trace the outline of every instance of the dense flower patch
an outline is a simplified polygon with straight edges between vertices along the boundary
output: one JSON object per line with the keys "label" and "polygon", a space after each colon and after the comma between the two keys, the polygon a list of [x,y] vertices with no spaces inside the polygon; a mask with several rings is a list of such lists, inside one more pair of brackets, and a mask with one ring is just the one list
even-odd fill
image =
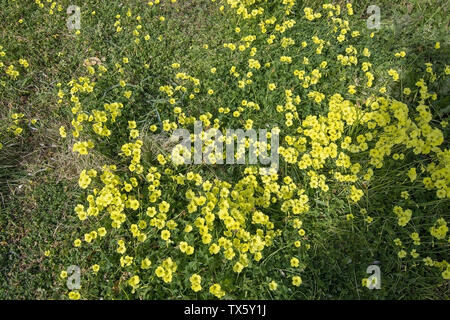
{"label": "dense flower patch", "polygon": [[[138,10],[125,8],[106,24],[115,40],[124,38],[130,45],[124,49],[121,57],[86,59],[83,69],[69,83],[58,83],[56,93],[59,105],[71,114],[71,126],[60,126],[61,143],[71,146],[74,162],[89,156],[100,159],[80,172],[78,183],[83,195],[74,209],[74,220],[80,231],[69,235],[71,246],[67,252],[72,264],[81,267],[81,287],[66,292],[70,299],[130,297],[151,298],[240,298],[248,285],[271,293],[288,292],[291,297],[298,298],[303,287],[311,281],[305,274],[316,251],[315,234],[317,217],[332,210],[356,232],[376,235],[382,228],[390,231],[384,243],[393,260],[404,268],[417,268],[422,275],[438,270],[441,283],[450,280],[448,216],[450,193],[450,153],[447,140],[448,120],[433,104],[439,97],[434,88],[441,81],[448,81],[450,66],[427,63],[414,74],[414,83],[404,80],[410,52],[401,49],[383,54],[382,64],[376,56],[378,32],[367,28],[363,20],[355,16],[352,5],[324,4],[315,8],[303,7],[294,0],[242,0],[212,1],[231,31],[218,45],[203,43],[200,49],[205,58],[185,63],[169,60],[164,71],[167,82],[150,85],[152,57],[163,54],[164,31],[170,21],[164,15],[177,1],[154,0]],[[185,165],[172,159],[173,144],[169,138],[176,129],[187,129],[191,134],[191,141],[201,141],[204,151],[211,141],[204,133],[193,135],[195,121],[201,121],[203,128],[219,130],[224,137],[228,128],[257,129],[275,129],[281,138],[278,150],[271,150],[271,145],[245,138],[245,148],[236,150],[235,159],[242,158],[251,149],[258,153],[277,152],[280,156],[279,167],[268,170],[262,165],[217,165],[227,154],[209,154],[209,163]],[[60,11],[58,3],[35,0],[38,5],[53,14]],[[9,77],[16,77],[16,66],[0,64]],[[14,114],[13,133],[19,135],[21,114]],[[61,282],[67,281],[67,264],[60,269]],[[368,278],[361,276],[358,281],[365,287],[369,285]],[[435,43],[432,50],[440,50],[440,43]],[[18,63],[26,70],[27,60]],[[74,32],[74,39],[81,34],[82,30]]]}

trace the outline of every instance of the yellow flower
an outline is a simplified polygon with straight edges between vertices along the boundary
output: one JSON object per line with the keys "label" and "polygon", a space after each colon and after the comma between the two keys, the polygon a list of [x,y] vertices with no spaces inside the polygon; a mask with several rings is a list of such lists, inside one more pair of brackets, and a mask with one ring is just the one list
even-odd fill
{"label": "yellow flower", "polygon": [[356,88],[354,85],[350,85],[348,88],[348,93],[353,95],[354,94],[356,93],[355,87]]}
{"label": "yellow flower", "polygon": [[97,230],[100,237],[101,237],[105,236],[107,232],[105,228],[103,227],[101,227]]}
{"label": "yellow flower", "polygon": [[295,286],[300,286],[302,284],[302,280],[300,276],[293,276],[292,279],[292,284]]}
{"label": "yellow flower", "polygon": [[202,286],[198,283],[192,283],[191,285],[191,289],[195,292],[201,291],[202,290]]}
{"label": "yellow flower", "polygon": [[368,287],[369,282],[368,284],[368,278],[363,278],[362,281],[362,286],[364,287]]}
{"label": "yellow flower", "polygon": [[398,81],[399,79],[399,75],[397,71],[393,69],[390,69],[388,72],[389,75],[392,76],[392,77],[394,81]]}
{"label": "yellow flower", "polygon": [[202,290],[201,283],[201,276],[200,276],[197,274],[193,274],[190,278],[191,285],[191,289],[195,292],[201,291]]}
{"label": "yellow flower", "polygon": [[403,258],[406,257],[407,254],[405,250],[402,250],[398,252],[398,256],[399,258]]}
{"label": "yellow flower", "polygon": [[237,263],[233,266],[233,271],[237,273],[239,273],[243,270],[244,266],[239,262],[235,262]]}
{"label": "yellow flower", "polygon": [[155,273],[158,277],[163,278],[166,273],[165,269],[161,266],[158,266],[155,271]]}
{"label": "yellow flower", "polygon": [[171,233],[170,235],[170,231],[166,230],[163,230],[161,233],[161,238],[166,241],[168,241],[170,237]]}
{"label": "yellow flower", "polygon": [[221,298],[225,295],[225,292],[224,292],[219,284],[213,284],[210,288],[209,290],[211,294],[212,294],[218,298],[220,299]]}
{"label": "yellow flower", "polygon": [[59,129],[60,136],[63,138],[65,138],[67,135],[65,129],[65,127],[61,126]]}
{"label": "yellow flower", "polygon": [[218,244],[213,243],[209,248],[210,255],[211,254],[213,255],[216,254],[220,251],[220,246],[216,245]]}
{"label": "yellow flower", "polygon": [[81,297],[80,293],[76,291],[70,291],[68,295],[70,300],[79,300]]}
{"label": "yellow flower", "polygon": [[201,276],[197,274],[193,274],[190,278],[190,282],[193,283],[200,283],[201,281]]}
{"label": "yellow flower", "polygon": [[450,280],[450,265],[448,265],[445,271],[442,272],[442,275],[443,279],[448,280]]}
{"label": "yellow flower", "polygon": [[188,255],[192,255],[194,252],[194,247],[190,246],[189,245],[186,249],[186,254]]}
{"label": "yellow flower", "polygon": [[82,242],[80,239],[76,239],[75,241],[74,239],[74,246],[76,247],[80,247]]}
{"label": "yellow flower", "polygon": [[128,284],[134,288],[135,288],[139,285],[140,281],[139,276],[138,277],[137,275],[132,277],[128,280]]}
{"label": "yellow flower", "polygon": [[278,285],[275,281],[271,281],[269,284],[269,288],[272,292],[273,291],[277,290],[278,286]]}

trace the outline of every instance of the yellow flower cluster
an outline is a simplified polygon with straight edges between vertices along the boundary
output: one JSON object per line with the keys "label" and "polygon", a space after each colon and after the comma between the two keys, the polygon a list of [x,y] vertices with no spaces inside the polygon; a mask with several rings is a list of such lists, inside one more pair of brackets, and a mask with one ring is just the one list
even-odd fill
{"label": "yellow flower cluster", "polygon": [[[186,271],[184,261],[219,261],[226,272],[244,273],[259,265],[279,248],[293,250],[283,264],[293,272],[289,285],[300,286],[303,280],[297,273],[302,272],[301,255],[310,247],[309,212],[319,197],[345,197],[351,209],[362,205],[383,167],[396,166],[411,154],[425,156],[431,160],[427,166],[403,165],[399,175],[419,189],[434,190],[439,199],[450,199],[450,151],[444,147],[444,133],[435,125],[429,101],[435,97],[428,89],[429,84],[423,78],[416,84],[418,96],[416,110],[411,110],[407,104],[388,97],[388,84],[378,85],[383,79],[369,61],[370,49],[356,44],[346,46],[347,39],[360,37],[359,31],[351,29],[349,21],[343,18],[340,5],[325,4],[321,13],[305,7],[304,12],[307,23],[326,23],[332,36],[316,35],[296,45],[289,31],[298,22],[288,18],[296,1],[283,0],[278,9],[282,19],[263,10],[264,0],[226,0],[232,12],[242,18],[232,30],[235,38],[223,44],[227,62],[206,66],[207,73],[199,79],[187,72],[188,65],[171,61],[166,68],[173,74],[168,84],[158,84],[160,97],[155,104],[155,120],[143,126],[130,110],[136,106],[128,102],[134,97],[126,67],[134,60],[122,57],[111,80],[117,93],[105,92],[114,96],[100,110],[87,104],[87,97],[100,93],[95,79],[107,68],[88,68],[89,76],[74,79],[58,91],[58,96],[72,112],[73,151],[83,155],[105,143],[120,155],[117,165],[103,165],[101,171],[86,168],[79,176],[79,186],[86,190],[88,206],[80,203],[74,208],[78,217],[88,229],[84,235],[84,242],[92,245],[107,233],[116,244],[115,253],[134,293],[154,278],[166,285],[181,276],[191,275],[189,281],[192,291],[202,293],[202,283],[217,299],[226,296],[221,283],[230,295],[228,287],[201,267],[195,266]],[[177,147],[174,162],[162,145],[153,150],[148,140],[163,138],[177,128],[190,129],[197,119],[206,127],[221,130],[230,123],[238,123],[248,130],[262,124],[255,115],[258,111],[271,112],[281,119],[281,143],[278,149],[284,169],[263,175],[261,166],[247,166],[231,179],[220,178],[218,165],[182,166],[182,155],[192,155],[193,149]],[[385,97],[363,96],[367,89],[357,82],[345,83],[345,92],[339,93],[322,90],[333,73],[348,72],[358,71],[370,92],[385,92]],[[399,227],[410,228],[413,211],[407,208],[415,194],[411,191],[401,194],[401,202],[393,208]],[[399,238],[395,243],[398,257],[419,257],[418,248],[424,235],[408,231],[408,238],[417,248],[407,252]],[[137,45],[143,30],[140,23],[128,31],[118,14],[114,27],[117,32],[131,32]],[[437,240],[446,240],[448,228],[445,219],[439,219],[429,231]],[[223,76],[233,84],[233,98],[227,101],[214,80]],[[239,158],[256,142],[246,139],[244,148],[233,155]],[[198,111],[198,103],[206,102],[218,108]],[[392,68],[386,72],[395,83],[401,75]],[[306,116],[299,111],[304,108],[325,108]],[[207,142],[206,136],[191,134],[191,141]],[[345,216],[351,223],[358,218],[357,213],[346,211]],[[274,280],[269,283],[269,290],[276,291],[279,285]],[[375,220],[366,214],[364,221],[370,224]],[[333,45],[343,49],[338,52],[327,49]],[[349,4],[346,11],[351,17],[354,8]],[[63,126],[59,131],[62,137],[68,136]],[[73,245],[80,248],[82,240],[76,239]],[[253,91],[264,90],[264,94],[252,95]],[[148,4],[153,8],[159,0]]]}
{"label": "yellow flower cluster", "polygon": [[201,283],[201,276],[200,276],[197,274],[193,274],[190,278],[191,287],[194,292],[198,292],[202,290]]}

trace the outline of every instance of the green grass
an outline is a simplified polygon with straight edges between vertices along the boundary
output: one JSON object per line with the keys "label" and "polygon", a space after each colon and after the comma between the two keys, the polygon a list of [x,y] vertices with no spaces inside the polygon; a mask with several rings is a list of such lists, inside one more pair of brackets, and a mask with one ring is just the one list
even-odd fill
{"label": "green grass", "polygon": [[[192,75],[202,79],[202,88],[213,88],[218,94],[217,101],[201,94],[194,104],[187,102],[186,114],[196,116],[209,111],[222,120],[225,127],[238,128],[246,118],[254,118],[256,128],[280,122],[274,108],[284,97],[250,89],[239,92],[228,77],[228,63],[244,68],[245,61],[223,48],[223,43],[241,38],[233,32],[236,21],[217,10],[218,4],[207,0],[180,1],[176,4],[164,4],[158,13],[147,9],[146,1],[131,0],[123,7],[113,1],[58,1],[64,12],[50,15],[31,1],[9,1],[0,12],[0,43],[7,54],[6,60],[17,65],[18,58],[26,58],[31,65],[14,82],[0,72],[0,137],[3,147],[0,153],[0,299],[59,299],[67,297],[67,289],[59,277],[60,271],[77,262],[93,263],[98,258],[109,259],[107,252],[115,252],[116,244],[112,240],[102,246],[103,252],[82,253],[74,250],[71,243],[85,231],[72,209],[85,198],[86,192],[78,187],[79,172],[85,168],[99,168],[105,162],[123,167],[128,164],[116,155],[122,143],[126,142],[128,133],[125,129],[105,142],[99,142],[99,150],[85,160],[71,152],[71,142],[59,139],[59,126],[69,128],[72,114],[65,104],[57,104],[58,83],[67,84],[71,79],[86,75],[83,59],[98,57],[108,69],[108,75],[98,81],[94,95],[82,101],[90,111],[121,98],[116,79],[124,79],[135,92],[123,111],[127,116],[118,123],[126,128],[126,120],[134,119],[140,124],[161,124],[159,118],[172,119],[170,108],[157,102],[164,97],[158,87],[174,82],[170,64],[177,62]],[[268,291],[267,282],[290,283],[290,270],[279,267],[290,260],[293,251],[283,249],[287,233],[273,245],[281,250],[263,257],[256,279],[250,270],[238,275],[243,287],[236,288],[236,274],[223,276],[222,286],[233,299],[448,299],[449,282],[443,280],[439,268],[418,268],[397,258],[393,242],[398,237],[409,238],[406,229],[400,236],[392,210],[403,189],[399,184],[401,170],[392,164],[370,188],[370,203],[361,204],[375,220],[369,227],[361,213],[354,211],[355,219],[348,222],[344,216],[354,210],[340,194],[325,194],[309,190],[311,209],[304,223],[310,250],[300,252],[303,284],[299,287],[283,286],[276,292]],[[380,1],[382,28],[372,46],[372,61],[377,75],[393,65],[402,71],[401,81],[389,87],[389,95],[413,106],[415,97],[406,98],[402,93],[404,87],[413,88],[419,74],[424,74],[424,62],[432,62],[439,70],[449,64],[448,29],[449,24],[448,1],[404,1]],[[136,296],[121,286],[107,283],[120,278],[120,272],[112,258],[109,276],[96,286],[92,275],[87,276],[89,298],[104,297],[161,299],[196,298],[213,298],[206,294],[193,294],[189,288],[188,273],[211,266],[219,279],[225,265],[202,256],[199,262],[179,264],[186,276],[172,287],[162,286],[144,289]],[[138,23],[125,16],[128,8],[142,16],[142,33],[152,35],[147,45],[134,45],[132,32],[114,33],[115,16],[120,13],[125,28],[134,28]],[[425,192],[411,202],[405,200],[403,205],[415,205],[417,210],[448,218],[448,199],[439,202]],[[217,114],[217,105],[237,106],[243,96],[262,105],[262,112],[249,112],[241,120]],[[448,119],[449,91],[450,85],[448,76],[435,83],[433,89],[440,97],[431,106],[439,121]],[[79,37],[66,29],[64,13],[69,4],[78,4],[82,9],[82,28]],[[265,88],[267,82],[276,81],[280,87],[288,84],[289,68],[270,68],[255,81],[258,88]],[[243,168],[226,167],[218,169],[194,168],[207,177],[237,182],[241,177]],[[378,260],[382,273],[382,290],[369,290],[361,286],[361,279],[368,276],[365,269]],[[358,78],[353,74],[344,74],[339,82],[335,74],[329,74],[320,85],[320,92],[346,92],[348,79]],[[23,112],[26,119],[38,119],[36,124],[27,123],[23,134],[16,138],[6,132],[12,112]],[[327,28],[299,23],[293,29],[298,44],[314,35],[326,38]],[[328,110],[325,102],[319,107],[303,102],[299,115],[302,119],[309,114],[325,114]],[[365,8],[373,1],[355,1],[355,25],[365,26]],[[449,246],[438,247],[424,241],[427,251],[442,260],[449,259]],[[297,1],[293,16],[302,16],[305,5],[317,8],[317,1]],[[419,216],[411,222],[416,229],[425,232],[431,227],[430,221]],[[121,76],[115,68],[114,64],[126,56],[131,60]],[[406,155],[409,163],[426,163],[427,157],[410,153]],[[306,174],[297,169],[281,171],[302,181]],[[407,63],[393,59],[393,52],[407,50]],[[149,150],[143,161],[154,164],[155,150]],[[217,82],[208,70],[216,65],[218,77],[226,80]],[[177,200],[177,190],[172,187],[165,191]],[[185,199],[179,196],[178,208],[185,208]],[[436,41],[441,41],[441,51],[432,49]],[[299,88],[303,101],[307,101],[306,90]],[[165,15],[165,23],[158,22],[158,15]],[[442,130],[448,138],[448,127]],[[50,249],[50,258],[43,254]],[[335,189],[339,193],[340,187],[336,182]]]}

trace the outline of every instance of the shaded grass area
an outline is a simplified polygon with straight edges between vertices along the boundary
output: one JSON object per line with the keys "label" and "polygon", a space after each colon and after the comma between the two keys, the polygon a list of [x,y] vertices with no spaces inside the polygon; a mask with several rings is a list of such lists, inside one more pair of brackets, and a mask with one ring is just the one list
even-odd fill
{"label": "shaded grass area", "polygon": [[[2,298],[29,299],[39,299],[58,298],[55,294],[55,289],[59,285],[54,281],[59,276],[54,273],[54,264],[60,264],[63,257],[58,255],[60,251],[60,247],[67,235],[73,231],[68,223],[67,217],[72,214],[75,192],[68,192],[67,187],[41,177],[39,184],[31,183],[23,194],[15,196],[14,202],[1,210],[0,228],[6,232],[2,232],[2,238],[0,242],[0,252],[1,262],[0,271],[1,283],[0,290]],[[44,252],[49,249],[52,253],[50,257],[45,257]]]}

